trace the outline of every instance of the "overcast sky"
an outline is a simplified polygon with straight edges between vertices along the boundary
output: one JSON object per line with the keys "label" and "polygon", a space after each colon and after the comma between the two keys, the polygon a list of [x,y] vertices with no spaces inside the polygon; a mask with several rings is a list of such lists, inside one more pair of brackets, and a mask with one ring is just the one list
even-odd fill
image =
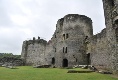
{"label": "overcast sky", "polygon": [[24,40],[32,39],[32,37],[36,37],[37,38],[39,36],[44,39],[49,40],[52,36],[56,27],[57,20],[63,17],[68,14],[78,14],[85,15],[91,18],[93,22],[94,35],[95,34],[99,32],[105,27],[104,20],[104,15],[102,3],[102,0],[0,0],[0,53],[6,53],[21,54],[22,44]]}

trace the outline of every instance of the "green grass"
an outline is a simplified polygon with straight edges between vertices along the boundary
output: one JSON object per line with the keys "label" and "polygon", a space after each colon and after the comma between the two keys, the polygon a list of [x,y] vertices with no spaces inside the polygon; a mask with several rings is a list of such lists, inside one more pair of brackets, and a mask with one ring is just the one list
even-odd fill
{"label": "green grass", "polygon": [[[29,66],[21,66],[23,67],[18,67],[18,69],[12,69],[1,67],[0,68],[0,80],[118,80],[118,78],[114,78],[109,75],[106,75],[93,72],[94,73],[67,73],[68,69],[64,69],[52,68],[33,68]],[[83,70],[81,69],[75,69],[78,70]]]}

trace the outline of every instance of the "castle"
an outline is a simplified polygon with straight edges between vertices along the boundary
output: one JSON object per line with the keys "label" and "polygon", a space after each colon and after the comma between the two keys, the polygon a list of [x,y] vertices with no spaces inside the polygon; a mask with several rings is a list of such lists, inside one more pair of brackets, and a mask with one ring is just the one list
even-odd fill
{"label": "castle", "polygon": [[118,74],[118,0],[103,0],[103,4],[104,10],[105,20],[106,28],[104,29],[99,33],[95,35],[93,35],[92,20],[86,16],[85,15],[73,14],[69,14],[58,20],[56,25],[56,29],[54,33],[52,38],[48,42],[38,37],[38,39],[33,38],[33,40],[24,41],[23,43],[21,57],[25,62],[26,65],[51,65],[57,67],[72,67],[75,65],[92,65],[98,68],[106,69],[114,72],[115,73],[117,72]]}

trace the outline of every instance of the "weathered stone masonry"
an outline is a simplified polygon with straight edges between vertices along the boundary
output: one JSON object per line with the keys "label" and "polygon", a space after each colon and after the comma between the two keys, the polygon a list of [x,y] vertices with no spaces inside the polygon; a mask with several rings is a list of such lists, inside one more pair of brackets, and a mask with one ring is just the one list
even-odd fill
{"label": "weathered stone masonry", "polygon": [[31,65],[35,63],[36,64],[40,64],[38,65],[43,64],[44,60],[43,62],[44,58],[44,57],[46,45],[47,42],[45,40],[41,39],[38,37],[38,38],[36,41],[34,37],[33,40],[25,41],[23,42],[23,46],[22,51],[21,58],[25,60],[25,62],[27,65]]}
{"label": "weathered stone masonry", "polygon": [[[86,64],[87,64],[86,53],[86,49],[85,38],[89,38],[93,36],[92,27],[92,20],[89,18],[83,15],[74,14],[70,14],[68,15],[67,15],[63,18],[59,19],[56,26],[56,29],[52,38],[48,42],[44,41],[46,40],[40,41],[42,39],[35,40],[35,39],[27,41],[24,42],[23,47],[22,53],[22,57],[26,62],[27,65],[44,65],[42,64],[52,65],[56,67],[72,67],[73,65]],[[38,42],[39,41],[41,42]]]}
{"label": "weathered stone masonry", "polygon": [[105,20],[106,28],[101,31],[102,32],[95,35],[93,35],[92,22],[92,20],[86,16],[82,15],[74,14],[69,14],[58,20],[56,25],[56,29],[54,33],[52,38],[48,42],[38,37],[38,39],[33,38],[33,40],[25,41],[23,42],[22,53],[21,55],[24,60],[27,66],[28,65],[51,65],[57,67],[72,67],[75,65],[86,65],[90,64],[96,66],[96,68],[108,69],[109,70],[113,71],[114,73],[118,72],[118,0],[103,0],[103,4],[104,10]]}

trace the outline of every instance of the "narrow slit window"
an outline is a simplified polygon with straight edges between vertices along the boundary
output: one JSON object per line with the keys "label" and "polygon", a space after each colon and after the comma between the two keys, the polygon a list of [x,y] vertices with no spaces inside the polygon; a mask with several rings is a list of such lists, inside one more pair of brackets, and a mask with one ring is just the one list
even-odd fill
{"label": "narrow slit window", "polygon": [[55,47],[55,51],[56,53],[56,49]]}
{"label": "narrow slit window", "polygon": [[63,48],[63,54],[64,52],[64,46]]}
{"label": "narrow slit window", "polygon": [[66,40],[69,36],[68,33],[67,35],[66,33]]}
{"label": "narrow slit window", "polygon": [[67,46],[65,52],[66,54],[67,52]]}
{"label": "narrow slit window", "polygon": [[76,63],[78,61],[76,57]]}

